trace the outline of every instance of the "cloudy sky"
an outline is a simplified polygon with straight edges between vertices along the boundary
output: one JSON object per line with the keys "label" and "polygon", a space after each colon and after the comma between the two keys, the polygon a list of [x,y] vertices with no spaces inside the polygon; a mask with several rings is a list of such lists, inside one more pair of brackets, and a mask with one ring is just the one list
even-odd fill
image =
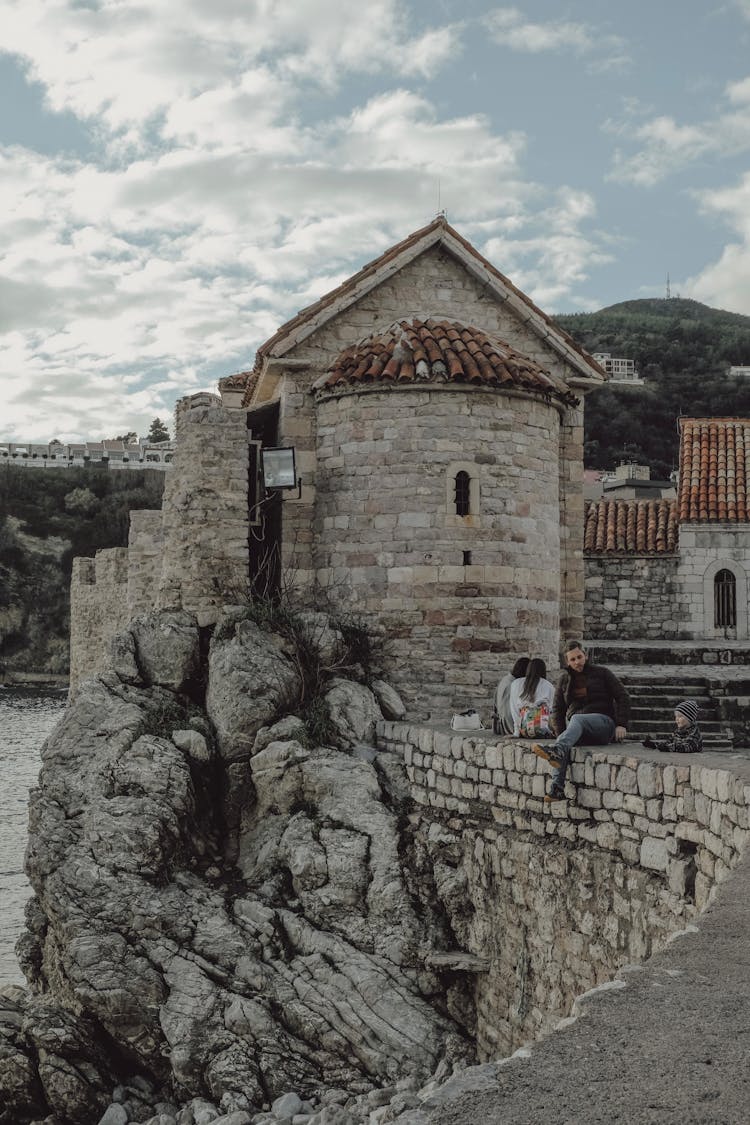
{"label": "cloudy sky", "polygon": [[667,273],[674,293],[750,315],[750,0],[568,0],[522,0],[510,7],[476,0],[0,0],[0,439],[101,438],[132,429],[144,434],[155,414],[169,419],[176,399],[251,365],[256,347],[290,316],[445,208],[450,222],[548,312],[586,311],[635,297],[664,296]]}

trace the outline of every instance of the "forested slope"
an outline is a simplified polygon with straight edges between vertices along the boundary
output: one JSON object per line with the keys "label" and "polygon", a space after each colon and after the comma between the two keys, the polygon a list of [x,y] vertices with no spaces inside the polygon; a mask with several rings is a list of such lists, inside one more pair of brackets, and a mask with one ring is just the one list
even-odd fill
{"label": "forested slope", "polygon": [[611,386],[591,394],[585,402],[585,465],[594,468],[611,468],[621,459],[635,459],[651,465],[654,476],[666,476],[677,463],[678,440],[677,419],[680,414],[697,417],[750,416],[750,381],[727,377],[728,366],[750,364],[750,316],[714,309],[693,300],[674,298],[625,301],[594,313],[559,316],[555,318],[587,351],[634,359],[639,373],[647,382],[644,388]]}
{"label": "forested slope", "polygon": [[90,467],[40,470],[4,464],[0,469],[0,675],[4,669],[65,674],[68,667],[69,587],[73,556],[92,556],[98,548],[127,545],[129,510],[136,508],[160,508],[165,474],[156,470],[120,470],[111,472]]}

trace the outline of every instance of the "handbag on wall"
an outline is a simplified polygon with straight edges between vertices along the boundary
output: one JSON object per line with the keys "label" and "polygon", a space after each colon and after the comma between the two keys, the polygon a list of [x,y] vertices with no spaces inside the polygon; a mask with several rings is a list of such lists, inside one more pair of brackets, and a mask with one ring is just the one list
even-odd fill
{"label": "handbag on wall", "polygon": [[550,709],[546,702],[523,705],[520,710],[519,737],[526,738],[553,738],[550,721]]}
{"label": "handbag on wall", "polygon": [[454,714],[451,721],[451,729],[459,731],[465,731],[480,730],[484,729],[480,716],[475,709],[471,708],[463,712]]}

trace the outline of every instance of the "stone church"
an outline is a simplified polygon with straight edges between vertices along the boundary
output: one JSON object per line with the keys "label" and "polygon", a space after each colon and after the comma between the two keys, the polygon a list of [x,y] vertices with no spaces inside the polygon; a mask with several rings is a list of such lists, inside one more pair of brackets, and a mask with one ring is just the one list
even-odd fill
{"label": "stone church", "polygon": [[587,635],[594,638],[691,640],[724,651],[725,662],[737,662],[750,637],[750,418],[680,418],[679,478],[677,500],[603,501],[588,506],[585,526]]}
{"label": "stone church", "polygon": [[[253,369],[221,380],[218,396],[202,394],[183,399],[177,407],[175,469],[168,479],[162,511],[132,513],[129,547],[75,563],[73,582],[72,680],[99,665],[109,635],[134,614],[156,607],[189,609],[204,626],[213,622],[221,604],[254,596],[290,596],[381,627],[387,640],[389,676],[415,715],[443,717],[454,708],[476,705],[486,714],[497,677],[520,652],[540,655],[555,668],[561,635],[582,633],[584,595],[582,461],[584,395],[607,379],[599,365],[439,215],[285,324],[258,349]],[[272,467],[294,448],[293,488],[281,488]]]}

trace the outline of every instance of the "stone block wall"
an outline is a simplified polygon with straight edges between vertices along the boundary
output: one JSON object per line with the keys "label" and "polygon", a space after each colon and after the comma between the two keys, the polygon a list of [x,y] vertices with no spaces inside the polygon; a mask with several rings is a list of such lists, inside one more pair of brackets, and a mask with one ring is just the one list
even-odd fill
{"label": "stone block wall", "polygon": [[585,634],[591,638],[636,639],[655,639],[674,638],[680,635],[683,617],[683,609],[678,571],[679,561],[677,556],[587,556],[585,560]]}
{"label": "stone block wall", "polygon": [[197,404],[191,397],[180,401],[176,413],[176,448],[174,468],[166,483],[162,509],[163,525],[163,557],[155,608],[185,609],[195,614],[201,626],[214,623],[222,603],[246,597],[249,587],[248,513],[248,432],[245,412],[226,409],[215,396],[201,395]]}
{"label": "stone block wall", "polygon": [[127,586],[128,606],[132,616],[152,610],[155,606],[164,550],[164,534],[162,510],[131,510],[128,547]]}
{"label": "stone block wall", "polygon": [[[573,375],[569,365],[506,306],[487,293],[486,287],[445,250],[435,247],[413,259],[371,291],[355,298],[354,303],[318,328],[300,335],[299,342],[287,353],[288,367],[282,358],[273,362],[281,375],[279,434],[282,444],[293,443],[297,447],[303,485],[302,501],[283,500],[283,547],[285,567],[301,586],[315,580],[310,527],[317,493],[316,410],[310,387],[344,348],[399,320],[414,317],[444,317],[494,333],[565,381]],[[572,408],[560,446],[550,453],[556,468],[560,459],[560,513],[555,520],[556,528],[564,527],[565,629],[579,633],[583,602],[582,515],[582,414]],[[466,449],[454,450],[456,458],[462,458]]]}
{"label": "stone block wall", "polygon": [[[393,390],[376,385],[372,390],[326,397],[319,401],[317,436],[318,493],[314,531],[314,557],[318,582],[342,609],[378,620],[387,630],[389,677],[403,693],[412,713],[445,715],[473,704],[485,710],[501,673],[519,652],[530,652],[556,663],[559,633],[560,557],[558,470],[559,417],[555,406],[520,395],[472,388],[410,386]],[[466,517],[455,514],[455,475],[465,469],[475,484],[476,505]]]}
{"label": "stone block wall", "polygon": [[750,836],[750,786],[726,768],[707,767],[695,760],[661,763],[614,750],[574,750],[571,777],[577,788],[576,800],[543,804],[546,767],[518,740],[461,735],[403,722],[382,722],[378,730],[378,746],[403,755],[413,798],[421,810],[418,830],[427,842],[452,852],[452,868],[464,868],[466,909],[456,906],[452,929],[466,951],[488,961],[487,969],[476,976],[477,1041],[482,1058],[506,1055],[521,1043],[551,1029],[581,991],[611,978],[620,965],[645,959],[707,904],[715,882],[722,880],[737,861]]}
{"label": "stone block wall", "polygon": [[[680,549],[678,573],[679,595],[682,607],[682,622],[680,636],[687,638],[721,638],[743,640],[750,638],[748,606],[748,576],[750,572],[750,525],[699,525],[681,524],[680,529]],[[736,582],[737,624],[735,630],[726,630],[715,627],[713,585],[715,576],[720,569],[728,569],[734,574]]]}
{"label": "stone block wall", "polygon": [[127,623],[131,617],[128,605],[128,552],[126,548],[114,548],[97,552],[95,558],[74,558],[71,581],[70,690],[73,695],[81,679],[109,665],[111,640]]}
{"label": "stone block wall", "polygon": [[583,402],[577,407],[567,408],[560,424],[559,496],[560,516],[560,626],[561,640],[584,636],[584,569],[583,546],[584,517],[583,474]]}

